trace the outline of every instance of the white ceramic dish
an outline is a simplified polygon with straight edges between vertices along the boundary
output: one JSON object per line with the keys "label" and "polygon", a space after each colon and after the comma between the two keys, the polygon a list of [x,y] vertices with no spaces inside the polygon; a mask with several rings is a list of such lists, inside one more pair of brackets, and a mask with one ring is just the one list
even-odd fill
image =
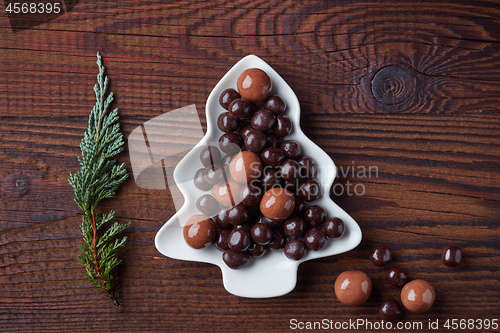
{"label": "white ceramic dish", "polygon": [[[224,286],[228,292],[243,297],[262,298],[280,296],[292,291],[296,284],[299,263],[309,260],[343,253],[355,248],[360,243],[362,235],[358,224],[329,198],[328,192],[334,180],[336,173],[335,164],[323,150],[306,137],[300,128],[300,107],[297,97],[288,85],[266,62],[254,55],[249,55],[234,65],[213,89],[206,103],[207,132],[205,136],[179,163],[174,171],[174,180],[185,198],[184,206],[158,231],[155,240],[156,248],[166,256],[176,259],[212,263],[221,267]],[[329,239],[326,247],[317,252],[309,251],[300,261],[294,261],[285,257],[283,251],[267,253],[264,257],[252,260],[248,266],[238,270],[229,269],[222,259],[222,253],[213,246],[199,250],[190,248],[184,241],[182,227],[190,216],[198,213],[195,203],[197,199],[203,192],[194,187],[192,178],[197,169],[202,167],[199,157],[199,151],[209,143],[215,143],[223,133],[217,128],[217,116],[225,110],[218,104],[219,96],[225,88],[236,88],[237,77],[247,68],[260,68],[266,72],[272,80],[273,88],[272,93],[281,96],[287,104],[286,114],[291,118],[294,128],[288,138],[298,141],[301,145],[304,153],[312,157],[318,165],[319,172],[316,178],[326,193],[313,203],[320,204],[326,211],[328,216],[339,217],[344,221],[346,230],[341,238],[333,240]]]}

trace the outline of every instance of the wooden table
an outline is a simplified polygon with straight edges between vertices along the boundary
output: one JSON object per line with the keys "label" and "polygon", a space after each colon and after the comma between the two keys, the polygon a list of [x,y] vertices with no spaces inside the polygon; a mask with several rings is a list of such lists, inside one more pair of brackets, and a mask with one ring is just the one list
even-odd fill
{"label": "wooden table", "polygon": [[[376,267],[367,260],[370,250],[378,244],[388,244],[394,256],[391,264],[404,269],[411,279],[423,278],[432,283],[437,292],[434,308],[423,314],[406,313],[402,322],[408,325],[424,325],[398,331],[428,331],[429,322],[439,321],[439,331],[472,331],[471,327],[446,330],[446,319],[499,320],[500,308],[500,197],[499,193],[500,141],[500,4],[496,1],[216,1],[111,1],[65,1],[63,14],[20,30],[15,15],[10,21],[1,5],[0,19],[0,331],[129,332],[166,331],[271,332],[290,331],[292,318],[299,322],[364,320],[381,323],[376,309],[384,299],[399,297],[399,290],[385,282],[385,267]],[[341,171],[332,198],[357,220],[363,231],[362,244],[348,253],[300,264],[296,289],[284,296],[270,299],[245,299],[228,294],[223,287],[219,267],[167,258],[158,253],[153,242],[156,232],[175,212],[168,191],[140,189],[129,177],[116,198],[106,202],[102,209],[117,209],[117,221],[132,221],[128,243],[121,253],[122,306],[117,310],[102,291],[83,278],[85,271],[77,260],[81,213],[74,203],[67,175],[78,168],[79,145],[93,104],[97,50],[103,55],[126,137],[138,125],[167,111],[194,103],[201,112],[212,88],[231,66],[247,54],[256,54],[266,61],[288,82],[299,98],[303,114],[301,124],[306,134],[329,154]],[[372,277],[374,288],[368,303],[352,309],[337,302],[333,292],[334,280],[344,270],[363,270]],[[464,261],[458,268],[446,268],[439,259],[444,245],[457,245],[463,249]],[[119,156],[131,172],[128,151]],[[372,174],[356,173],[372,166]],[[372,331],[363,326],[357,331]]]}

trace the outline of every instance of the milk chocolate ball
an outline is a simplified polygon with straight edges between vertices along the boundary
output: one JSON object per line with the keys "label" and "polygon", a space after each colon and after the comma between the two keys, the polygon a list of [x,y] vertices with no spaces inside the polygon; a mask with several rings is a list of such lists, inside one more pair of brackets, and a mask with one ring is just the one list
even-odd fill
{"label": "milk chocolate ball", "polygon": [[189,218],[184,227],[183,230],[184,239],[189,246],[196,249],[200,249],[209,246],[214,240],[216,234],[216,230],[215,225],[212,219],[205,215],[197,214]]}
{"label": "milk chocolate ball", "polygon": [[242,184],[236,183],[233,179],[229,179],[227,183],[218,184],[213,187],[213,193],[215,198],[221,205],[226,207],[230,207],[234,206],[242,201],[240,196]]}
{"label": "milk chocolate ball", "polygon": [[431,284],[424,280],[418,279],[412,281],[408,283],[402,288],[401,293],[401,300],[405,308],[410,311],[416,313],[421,313],[426,311],[430,309],[434,303],[435,297],[435,291]]}
{"label": "milk chocolate ball", "polygon": [[260,203],[260,209],[263,215],[269,219],[274,221],[279,220],[283,220],[289,217],[293,213],[295,206],[295,199],[293,194],[289,191],[283,188],[277,187],[268,190],[263,196]]}
{"label": "milk chocolate ball", "polygon": [[349,306],[358,306],[366,302],[370,295],[372,288],[372,283],[370,277],[365,273],[361,271],[345,271],[338,276],[335,282],[335,295],[340,302]]}
{"label": "milk chocolate ball", "polygon": [[262,70],[258,68],[251,68],[246,70],[241,73],[237,80],[237,88],[242,98],[248,101],[252,102],[257,103],[262,101],[268,97],[271,91],[272,87],[271,81],[268,75]]}
{"label": "milk chocolate ball", "polygon": [[229,168],[231,176],[235,181],[241,184],[245,184],[249,183],[253,180],[257,179],[261,176],[263,168],[262,162],[259,156],[251,151],[242,151],[234,156],[231,161]]}

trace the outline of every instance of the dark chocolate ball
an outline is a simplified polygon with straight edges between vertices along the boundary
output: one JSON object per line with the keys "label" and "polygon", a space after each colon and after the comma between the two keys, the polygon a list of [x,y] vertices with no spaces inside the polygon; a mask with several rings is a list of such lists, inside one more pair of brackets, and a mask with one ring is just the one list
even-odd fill
{"label": "dark chocolate ball", "polygon": [[233,227],[233,226],[229,221],[228,217],[227,210],[221,210],[216,217],[216,224],[221,228],[228,229]]}
{"label": "dark chocolate ball", "polygon": [[241,199],[242,199],[241,203],[247,207],[253,207],[258,205],[262,196],[262,190],[253,182],[242,187],[241,192]]}
{"label": "dark chocolate ball", "polygon": [[290,118],[285,115],[279,115],[276,117],[276,121],[274,126],[273,129],[274,134],[279,137],[284,137],[290,134],[292,129],[292,123],[290,119]]}
{"label": "dark chocolate ball", "polygon": [[386,245],[379,245],[370,252],[370,259],[374,265],[378,266],[382,266],[388,263],[391,259],[391,253],[389,249]]}
{"label": "dark chocolate ball", "polygon": [[213,165],[220,165],[221,163],[221,158],[222,160],[221,154],[218,148],[210,145],[201,150],[200,155],[200,160],[202,164],[206,167],[209,167]]}
{"label": "dark chocolate ball", "polygon": [[309,178],[314,178],[316,174],[317,170],[317,168],[316,164],[313,159],[309,156],[303,156],[297,160],[298,163],[300,168],[299,169],[299,176],[304,179]]}
{"label": "dark chocolate ball", "polygon": [[215,239],[215,246],[218,250],[223,252],[229,249],[228,243],[227,243],[231,230],[227,229],[219,229]]}
{"label": "dark chocolate ball", "polygon": [[328,237],[331,238],[337,238],[341,237],[344,232],[345,229],[343,221],[339,218],[328,218],[325,222],[324,226],[324,230]]}
{"label": "dark chocolate ball", "polygon": [[242,142],[240,136],[234,133],[226,133],[221,136],[218,141],[219,142],[219,146],[222,151],[228,154],[235,154],[240,151]]}
{"label": "dark chocolate ball", "polygon": [[228,108],[228,113],[236,119],[241,119],[249,117],[251,114],[252,110],[249,102],[241,98],[239,98],[232,101]]}
{"label": "dark chocolate ball", "polygon": [[253,131],[248,132],[244,139],[245,146],[248,150],[253,152],[256,153],[260,153],[267,145],[267,136],[263,133],[262,132],[257,130],[253,130]]}
{"label": "dark chocolate ball", "polygon": [[198,199],[196,203],[196,206],[200,212],[208,216],[212,216],[217,215],[220,209],[219,203],[217,201],[213,196],[208,194],[204,194],[199,198]]}
{"label": "dark chocolate ball", "polygon": [[306,230],[307,226],[304,220],[298,217],[292,217],[286,220],[285,220],[284,224],[283,229],[286,235],[293,238],[298,238],[303,236]]}
{"label": "dark chocolate ball", "polygon": [[443,248],[441,259],[444,265],[451,267],[453,267],[457,266],[461,263],[462,259],[461,249],[459,247],[455,246],[447,246]]}
{"label": "dark chocolate ball", "polygon": [[224,90],[221,94],[219,98],[219,102],[222,107],[227,110],[228,109],[231,102],[236,99],[241,97],[239,93],[234,89],[230,88]]}
{"label": "dark chocolate ball", "polygon": [[313,227],[308,230],[304,236],[304,241],[308,248],[314,251],[317,251],[321,249],[326,245],[327,241],[327,237],[323,231],[319,228],[317,227]]}
{"label": "dark chocolate ball", "polygon": [[267,110],[263,109],[258,109],[253,115],[251,119],[251,126],[257,130],[264,132],[268,132],[268,131],[272,130],[273,127],[275,123],[276,119],[273,113]]}
{"label": "dark chocolate ball", "polygon": [[241,203],[238,204],[232,207],[227,210],[227,218],[230,224],[234,225],[234,226],[238,225],[242,225],[248,222],[249,218],[249,214],[246,206],[245,206]]}
{"label": "dark chocolate ball", "polygon": [[223,260],[228,267],[232,269],[239,269],[244,267],[248,265],[250,261],[250,256],[248,253],[240,251],[236,251],[231,249],[224,251],[223,256],[222,255]]}
{"label": "dark chocolate ball", "polygon": [[298,162],[292,159],[286,159],[282,164],[280,168],[281,177],[286,181],[293,181],[297,179],[299,175],[299,167]]}
{"label": "dark chocolate ball", "polygon": [[379,308],[379,313],[383,320],[388,321],[392,321],[396,320],[400,318],[402,314],[402,311],[400,307],[397,302],[393,299],[389,299],[389,300],[384,301]]}
{"label": "dark chocolate ball", "polygon": [[301,184],[299,189],[298,196],[305,201],[308,202],[317,200],[321,195],[321,188],[319,184],[316,180],[312,179],[307,179]]}
{"label": "dark chocolate ball", "polygon": [[284,159],[284,155],[282,151],[278,148],[272,147],[267,147],[262,151],[260,155],[262,162],[266,165],[272,166],[273,167],[277,167],[281,165],[283,163]]}
{"label": "dark chocolate ball", "polygon": [[272,228],[268,225],[261,223],[257,223],[252,226],[251,231],[251,236],[253,241],[258,244],[265,245],[272,241],[274,234]]}
{"label": "dark chocolate ball", "polygon": [[270,111],[274,114],[277,115],[283,112],[286,108],[286,104],[280,96],[276,95],[272,95],[265,100],[264,104],[264,108]]}
{"label": "dark chocolate ball", "polygon": [[315,227],[319,226],[326,221],[326,213],[323,208],[318,205],[313,205],[306,208],[303,215],[306,222],[308,222],[311,226]]}
{"label": "dark chocolate ball", "polygon": [[306,252],[306,247],[303,241],[299,239],[290,239],[286,244],[284,248],[284,253],[287,258],[294,260],[299,260],[303,258]]}
{"label": "dark chocolate ball", "polygon": [[223,132],[228,133],[236,131],[239,128],[239,124],[237,119],[230,115],[229,112],[223,112],[218,116],[217,123],[218,128]]}
{"label": "dark chocolate ball", "polygon": [[197,170],[194,176],[193,181],[195,187],[203,191],[207,191],[211,189],[212,185],[206,180],[205,175],[205,168],[200,168],[202,169]]}
{"label": "dark chocolate ball", "polygon": [[284,154],[286,158],[293,159],[295,160],[301,157],[302,153],[302,151],[301,147],[299,143],[293,140],[287,140],[282,143],[280,147]]}
{"label": "dark chocolate ball", "polygon": [[405,285],[408,279],[405,273],[400,269],[396,267],[392,267],[386,271],[386,279],[390,284],[395,286],[401,288]]}
{"label": "dark chocolate ball", "polygon": [[230,249],[237,251],[246,251],[250,245],[252,240],[251,239],[250,232],[242,228],[241,228],[234,230],[229,234],[228,239],[228,245]]}

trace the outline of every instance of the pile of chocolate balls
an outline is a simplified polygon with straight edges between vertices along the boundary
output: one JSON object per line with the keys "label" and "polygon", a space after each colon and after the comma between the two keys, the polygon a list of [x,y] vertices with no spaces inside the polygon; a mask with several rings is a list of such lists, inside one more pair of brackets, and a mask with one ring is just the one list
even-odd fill
{"label": "pile of chocolate balls", "polygon": [[251,259],[265,256],[268,251],[282,251],[289,260],[301,260],[308,251],[319,251],[329,242],[344,235],[344,223],[339,217],[329,216],[321,206],[314,202],[322,196],[322,187],[316,179],[318,168],[313,156],[306,155],[300,143],[287,137],[293,130],[293,124],[287,113],[287,105],[280,96],[272,93],[272,82],[267,73],[258,68],[249,68],[241,73],[237,80],[237,90],[230,88],[224,89],[219,98],[221,110],[217,120],[217,125],[222,134],[216,143],[205,147],[200,153],[200,161],[204,166],[193,175],[194,186],[205,193],[199,197],[196,205],[201,214],[194,214],[184,226],[184,237],[188,245],[199,250],[214,244],[222,253],[223,262],[232,269],[239,269],[248,265]]}

